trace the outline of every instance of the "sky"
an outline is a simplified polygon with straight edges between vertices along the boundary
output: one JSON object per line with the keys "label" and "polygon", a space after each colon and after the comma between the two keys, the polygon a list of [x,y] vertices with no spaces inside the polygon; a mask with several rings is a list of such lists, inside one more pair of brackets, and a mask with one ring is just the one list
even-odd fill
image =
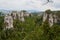
{"label": "sky", "polygon": [[[0,9],[7,9],[7,10],[38,10],[38,11],[44,11],[44,10],[51,9],[51,10],[60,10],[60,0],[52,0],[53,2],[49,2],[48,4],[45,4],[47,2],[47,0],[0,0]],[[44,4],[45,4],[45,5]]]}

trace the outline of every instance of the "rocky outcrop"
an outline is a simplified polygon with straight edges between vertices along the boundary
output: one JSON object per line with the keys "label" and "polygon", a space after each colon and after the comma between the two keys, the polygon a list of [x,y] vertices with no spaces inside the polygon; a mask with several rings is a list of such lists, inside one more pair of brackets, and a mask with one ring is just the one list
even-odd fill
{"label": "rocky outcrop", "polygon": [[5,26],[4,30],[7,29],[13,28],[13,20],[16,20],[17,19],[23,22],[25,21],[24,17],[27,16],[29,16],[29,13],[28,12],[18,11],[12,11],[12,13],[5,15],[4,20]]}
{"label": "rocky outcrop", "polygon": [[28,17],[30,14],[28,12],[24,11],[12,11],[12,13],[11,14],[14,20],[17,19],[18,19],[23,22],[25,21],[24,17]]}
{"label": "rocky outcrop", "polygon": [[13,28],[13,19],[11,15],[5,15],[4,20],[5,25],[4,30],[7,29]]}
{"label": "rocky outcrop", "polygon": [[14,19],[18,18],[17,17],[17,11],[12,11],[11,15],[13,18]]}
{"label": "rocky outcrop", "polygon": [[47,21],[46,20],[50,23],[49,24],[50,27],[54,25],[53,24],[57,23],[57,19],[58,21],[57,17],[58,16],[52,13],[46,13],[46,11],[43,15],[43,22]]}

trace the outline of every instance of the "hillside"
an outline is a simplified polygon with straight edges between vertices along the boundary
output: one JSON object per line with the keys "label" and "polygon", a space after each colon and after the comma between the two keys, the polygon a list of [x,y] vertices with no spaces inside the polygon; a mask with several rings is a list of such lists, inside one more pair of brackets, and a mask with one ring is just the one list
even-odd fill
{"label": "hillside", "polygon": [[[45,24],[42,25],[42,20],[43,20],[42,16],[38,16],[33,14],[34,16],[25,17],[25,22],[22,22],[16,19],[15,21],[14,19],[14,25],[13,23],[14,27],[13,29],[8,29],[10,30],[6,29],[8,30],[3,30],[4,26],[5,28],[4,23],[4,16],[0,16],[0,40],[60,40],[60,25],[55,24],[51,27],[49,27],[49,25],[47,21],[43,23]],[[60,12],[55,13],[59,16],[60,14]]]}

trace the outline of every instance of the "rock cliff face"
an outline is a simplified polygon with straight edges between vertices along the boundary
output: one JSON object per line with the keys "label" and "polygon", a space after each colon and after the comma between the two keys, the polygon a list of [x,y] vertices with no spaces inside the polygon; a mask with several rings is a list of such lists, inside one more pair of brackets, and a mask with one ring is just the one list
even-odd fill
{"label": "rock cliff face", "polygon": [[29,14],[28,12],[20,11],[12,11],[12,14],[11,12],[13,19],[17,19],[17,17],[20,21],[24,22],[22,21],[25,21],[24,17],[27,16],[28,18]]}
{"label": "rock cliff face", "polygon": [[47,19],[49,23],[50,28],[52,25],[53,27],[53,24],[57,23],[57,19],[58,21],[57,17],[58,16],[52,13],[48,14],[49,13],[44,13],[43,16],[43,21],[44,23]]}
{"label": "rock cliff face", "polygon": [[19,12],[21,13],[18,13],[18,19],[23,22],[25,21],[24,17],[24,13],[23,12]]}
{"label": "rock cliff face", "polygon": [[4,29],[8,29],[13,28],[13,19],[11,15],[5,15],[4,19],[5,27]]}
{"label": "rock cliff face", "polygon": [[19,21],[24,21],[24,13],[23,12],[13,11],[11,12],[13,13],[11,13],[14,20],[17,19],[21,20]]}
{"label": "rock cliff face", "polygon": [[12,11],[11,15],[13,18],[14,19],[18,18],[17,17],[17,11]]}
{"label": "rock cliff face", "polygon": [[13,20],[16,20],[17,19],[23,22],[25,21],[24,17],[26,16],[30,16],[28,15],[30,14],[25,12],[25,13],[22,11],[12,11],[12,13],[10,14],[5,15],[4,19],[5,27],[4,29],[8,29],[13,28]]}

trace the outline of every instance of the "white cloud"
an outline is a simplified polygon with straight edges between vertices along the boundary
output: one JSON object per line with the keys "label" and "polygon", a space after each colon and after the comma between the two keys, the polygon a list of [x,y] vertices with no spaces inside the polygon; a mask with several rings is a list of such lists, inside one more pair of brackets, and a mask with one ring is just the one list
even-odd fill
{"label": "white cloud", "polygon": [[[47,1],[45,0],[0,0],[0,8],[8,9],[19,10],[25,9],[28,10],[35,10],[33,9],[38,10],[44,10],[49,9],[56,10],[60,9],[59,4],[60,6],[60,0],[53,0],[54,2],[53,3],[49,3],[45,5],[42,5]],[[58,5],[58,6],[57,7],[57,5]]]}

